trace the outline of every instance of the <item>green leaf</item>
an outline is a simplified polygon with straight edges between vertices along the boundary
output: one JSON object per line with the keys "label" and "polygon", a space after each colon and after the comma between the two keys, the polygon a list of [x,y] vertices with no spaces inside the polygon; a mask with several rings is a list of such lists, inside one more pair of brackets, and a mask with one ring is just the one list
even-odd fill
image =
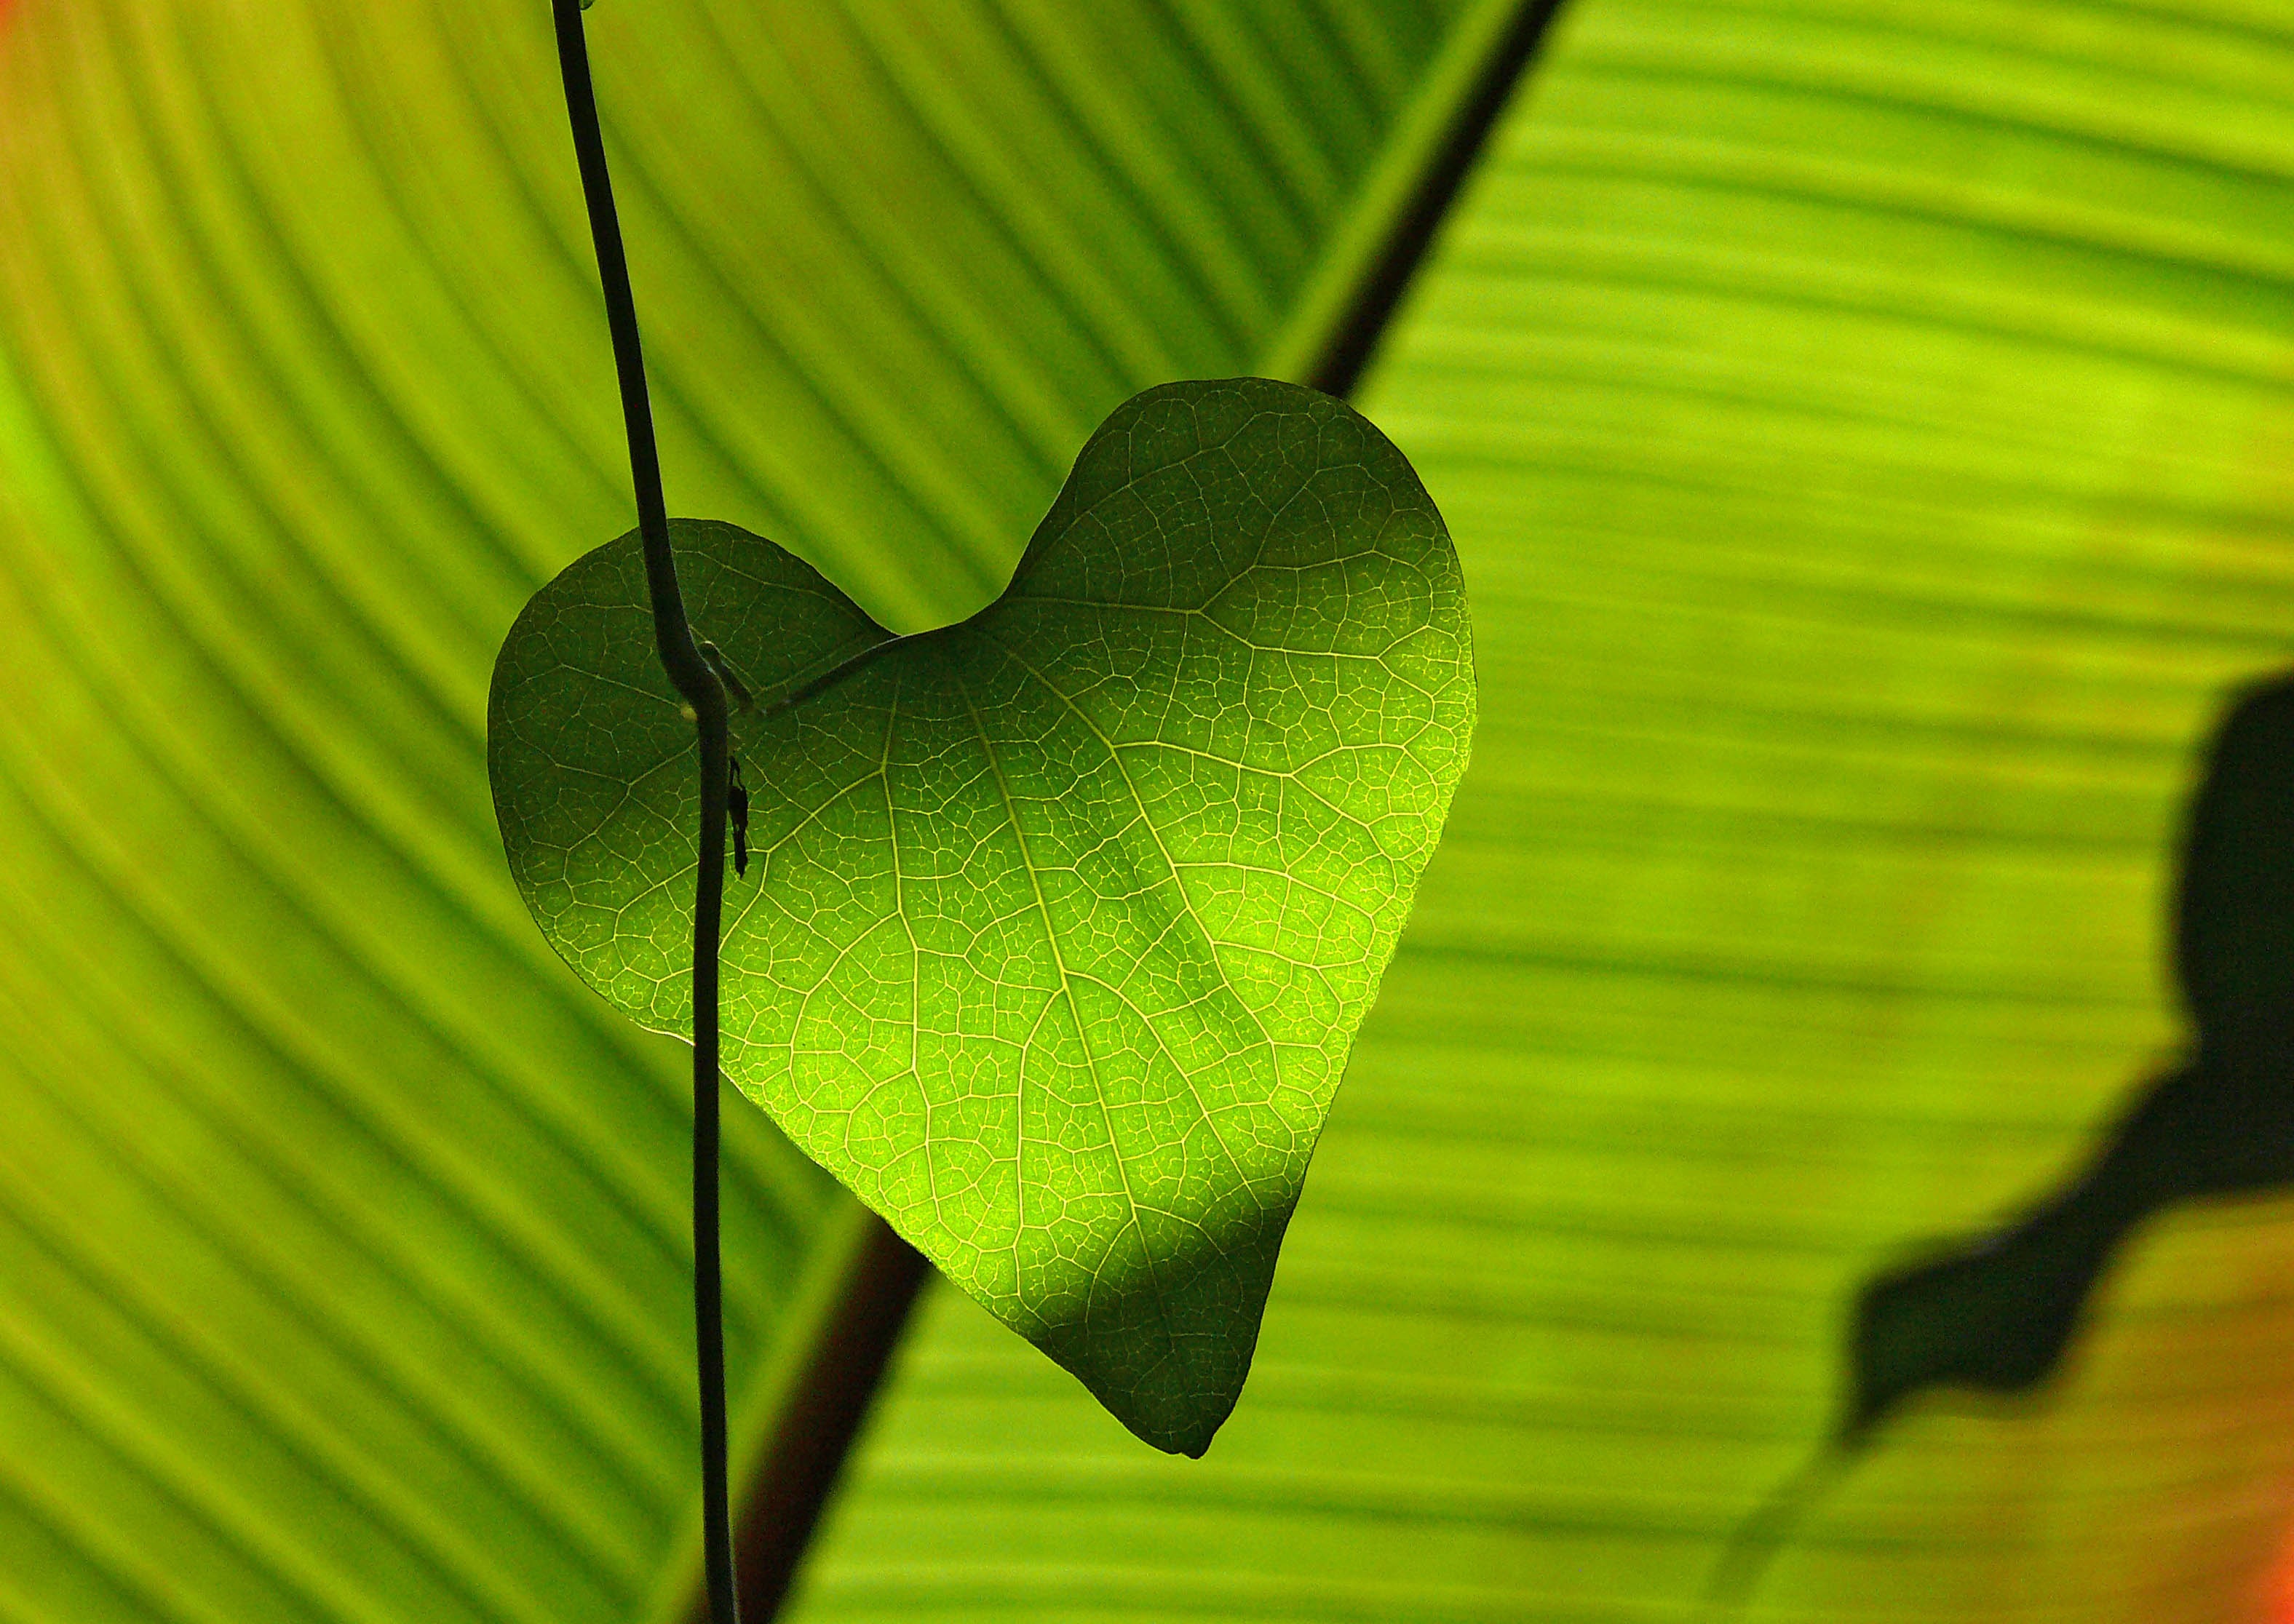
{"label": "green leaf", "polygon": [[[1475,717],[1470,646],[1457,560],[1436,509],[1400,453],[1350,408],[1294,385],[1242,379],[1156,387],[1127,402],[1090,440],[1002,596],[961,624],[896,641],[801,560],[732,525],[682,520],[674,527],[692,617],[761,703],[735,723],[760,873],[729,904],[723,956],[727,1074],[804,1148],[977,1299],[1079,1377],[1135,1433],[1162,1449],[1200,1456],[1233,1406],[1248,1370],[1279,1247],[1326,1113],[1463,768]],[[655,1030],[687,1032],[696,790],[691,729],[655,657],[639,543],[632,533],[583,557],[534,597],[502,646],[490,709],[490,767],[511,869],[544,934],[591,987]]]}

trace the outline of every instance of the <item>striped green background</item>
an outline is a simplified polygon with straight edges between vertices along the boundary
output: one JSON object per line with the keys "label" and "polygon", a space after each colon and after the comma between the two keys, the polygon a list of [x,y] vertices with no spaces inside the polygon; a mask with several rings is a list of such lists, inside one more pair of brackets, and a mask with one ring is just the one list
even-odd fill
{"label": "striped green background", "polygon": [[[1834,1413],[1842,1316],[1855,1279],[1913,1240],[1981,1224],[2061,1173],[2119,1097],[2179,1040],[2165,977],[2166,858],[2200,736],[2225,689],[2294,652],[2294,20],[2223,7],[1580,0],[1510,111],[1361,397],[1417,465],[1457,535],[1475,609],[1484,721],[1448,834],[1330,1122],[1278,1277],[1253,1384],[1204,1463],[1155,1460],[949,1292],[931,1300],[806,1577],[801,1624],[943,1620],[1650,1621],[1686,1620],[1724,1534],[1810,1448]],[[1754,1619],[2255,1621],[2294,1474],[2294,1206],[2266,1203],[2179,1214],[2144,1233],[2066,1383],[2036,1409],[1924,1405],[1810,1521],[1755,1600]]]}
{"label": "striped green background", "polygon": [[[2162,963],[2163,861],[2197,739],[2225,685],[2285,660],[2293,632],[2294,22],[2241,0],[1745,4],[1576,0],[1442,240],[1362,398],[1444,503],[1470,572],[1484,686],[1479,756],[1316,1165],[1241,1411],[1203,1464],[1148,1456],[1033,1354],[943,1292],[930,1298],[793,1612],[821,1620],[1679,1620],[1720,1539],[1823,1426],[1845,1290],[1907,1241],[1982,1222],[2059,1171],[2117,1097],[2178,1040]],[[484,686],[499,636],[534,584],[628,521],[619,426],[541,5],[520,0],[15,0],[0,28],[0,1624],[661,1620],[681,1614],[694,1571],[679,1058],[594,1008],[540,946],[502,873],[480,765]],[[672,504],[776,535],[904,626],[963,613],[992,589],[1090,425],[1149,381],[1311,364],[1512,6],[1485,1],[604,0],[590,14],[663,421]],[[2269,1203],[2181,1214],[2143,1236],[2062,1391],[2025,1411],[1927,1406],[1811,1522],[1755,1610],[1802,1620],[2249,1620],[2290,1512],[2294,1220]],[[741,1436],[754,1449],[844,1267],[852,1211],[751,1115],[735,1114],[729,1237]]]}

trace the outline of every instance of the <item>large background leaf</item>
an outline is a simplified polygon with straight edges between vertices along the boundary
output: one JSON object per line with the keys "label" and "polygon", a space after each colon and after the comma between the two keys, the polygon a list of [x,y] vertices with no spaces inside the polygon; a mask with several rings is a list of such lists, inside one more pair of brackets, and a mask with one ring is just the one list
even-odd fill
{"label": "large background leaf", "polygon": [[[553,963],[503,873],[480,760],[485,681],[499,637],[533,587],[629,522],[618,413],[542,5],[264,0],[245,5],[20,0],[0,22],[0,1617],[53,1620],[596,1620],[670,1617],[684,1606],[694,1565],[681,1065],[674,1050],[633,1034]],[[1512,6],[1465,3],[887,6],[645,0],[590,13],[678,508],[734,518],[805,552],[895,624],[952,617],[987,595],[1091,426],[1135,388],[1171,375],[1299,369],[1330,331]],[[743,1105],[729,1117],[728,1284],[740,1433],[753,1450],[843,1273],[857,1214]]]}
{"label": "large background leaf", "polygon": [[[2293,650],[2294,42],[2281,21],[2231,6],[1581,1],[1504,127],[1362,401],[1418,466],[1457,536],[1475,607],[1485,719],[1451,829],[1336,1108],[1279,1273],[1252,1390],[1203,1464],[1151,1459],[951,1293],[931,1300],[794,1610],[806,1624],[900,1620],[1587,1620],[1682,1617],[1724,1535],[1832,1420],[1845,1301],[1858,1277],[1925,1233],[1975,1227],[2054,1177],[2179,1032],[2166,979],[2166,863],[2198,745],[2224,688]],[[2062,1388],[2031,1409],[1924,1404],[1810,1522],[1761,1595],[1754,1617],[2252,1620],[2289,1509],[2294,1220],[2269,1201],[2178,1214],[2141,1233]]]}
{"label": "large background leaf", "polygon": [[[1468,554],[1488,694],[1480,768],[1325,1146],[1249,1398],[1210,1463],[1164,1468],[975,1312],[939,1298],[808,1604],[813,1617],[1638,1617],[1688,1592],[1719,1536],[1823,1421],[1840,1292],[1902,1237],[1981,1219],[2049,1173],[2175,1027],[2163,993],[2159,860],[2213,688],[2285,653],[2287,201],[2294,79],[2280,24],[2249,8],[1952,5],[1716,9],[1589,2],[1514,124],[1371,407],[1425,469]],[[0,1608],[23,1620],[616,1618],[672,1609],[686,1585],[678,1061],[597,1024],[530,938],[495,865],[476,731],[492,643],[531,585],[626,522],[612,401],[541,18],[522,5],[13,4],[0,36]],[[907,624],[975,602],[1000,502],[1029,523],[1084,429],[1158,372],[1297,371],[1368,249],[1473,53],[1509,7],[607,4],[592,12],[671,436],[672,499],[790,540]],[[2146,1237],[2063,1401],[2036,1418],[1923,1416],[1814,1524],[1767,1596],[1844,1616],[2234,1617],[2284,1514],[2288,1231],[2266,1206],[2181,1217]],[[761,1133],[740,1152],[736,1324],[757,1437],[774,1380],[761,1340],[833,1284],[817,1187]]]}

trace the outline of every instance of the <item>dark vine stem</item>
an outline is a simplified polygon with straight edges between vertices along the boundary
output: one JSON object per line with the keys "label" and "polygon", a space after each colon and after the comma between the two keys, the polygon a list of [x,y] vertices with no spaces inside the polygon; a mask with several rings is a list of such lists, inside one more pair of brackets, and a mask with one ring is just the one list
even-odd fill
{"label": "dark vine stem", "polygon": [[729,733],[727,694],[686,617],[674,563],[633,296],[612,192],[586,47],[581,0],[552,0],[559,57],[572,131],[596,250],[623,407],[640,534],[659,658],[696,721],[702,808],[694,933],[693,1008],[694,1077],[693,1195],[696,1320],[702,1434],[704,1547],[711,1624],[739,1624],[730,1537],[719,1211],[719,960],[729,769]]}

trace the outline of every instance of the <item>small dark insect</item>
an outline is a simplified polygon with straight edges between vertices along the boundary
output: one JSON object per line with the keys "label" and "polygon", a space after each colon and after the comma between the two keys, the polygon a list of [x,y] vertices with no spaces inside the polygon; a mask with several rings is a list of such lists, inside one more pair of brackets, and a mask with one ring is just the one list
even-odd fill
{"label": "small dark insect", "polygon": [[728,758],[729,778],[728,796],[728,809],[731,829],[736,876],[744,876],[749,856],[748,840],[749,796],[743,781],[737,758]]}

